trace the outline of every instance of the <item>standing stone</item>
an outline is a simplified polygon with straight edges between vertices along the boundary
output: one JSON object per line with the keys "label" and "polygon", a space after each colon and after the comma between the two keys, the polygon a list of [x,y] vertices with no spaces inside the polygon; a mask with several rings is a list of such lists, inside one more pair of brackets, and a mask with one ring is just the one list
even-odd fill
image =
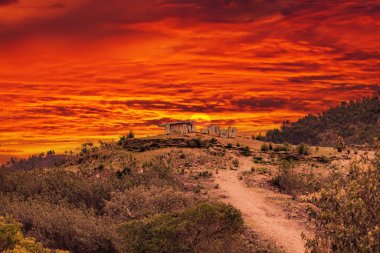
{"label": "standing stone", "polygon": [[171,135],[172,134],[171,127],[170,125],[166,125],[165,128],[165,134],[167,135]]}
{"label": "standing stone", "polygon": [[215,137],[219,137],[220,135],[220,126],[216,125],[210,125],[208,128],[208,134]]}
{"label": "standing stone", "polygon": [[228,130],[226,129],[221,129],[220,132],[220,137],[223,138],[228,138]]}
{"label": "standing stone", "polygon": [[229,130],[229,138],[236,138],[237,136],[237,131],[236,127],[230,127]]}

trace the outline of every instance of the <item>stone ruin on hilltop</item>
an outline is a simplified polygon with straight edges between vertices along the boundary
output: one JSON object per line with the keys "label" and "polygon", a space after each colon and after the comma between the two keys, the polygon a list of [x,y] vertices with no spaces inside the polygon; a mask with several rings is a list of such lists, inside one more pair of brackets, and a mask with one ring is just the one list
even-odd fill
{"label": "stone ruin on hilltop", "polygon": [[219,125],[211,125],[206,129],[202,129],[200,130],[201,134],[205,134],[216,137],[227,138],[236,138],[237,134],[237,130],[236,127],[232,127],[230,126],[226,129],[221,128]]}
{"label": "stone ruin on hilltop", "polygon": [[[178,121],[180,122],[175,122],[162,124],[158,125],[160,127],[164,127],[166,136],[167,135],[183,135],[191,133],[196,133],[196,128],[194,124],[196,122],[192,121]],[[202,134],[209,135],[214,137],[229,138],[236,138],[237,135],[237,131],[236,127],[229,126],[228,128],[224,129],[222,128],[218,125],[213,124],[204,129],[200,129],[200,133]]]}
{"label": "stone ruin on hilltop", "polygon": [[157,125],[160,127],[164,127],[165,129],[165,134],[170,135],[182,135],[190,133],[196,133],[196,128],[194,124],[196,122],[192,121],[183,121],[179,122],[168,123]]}

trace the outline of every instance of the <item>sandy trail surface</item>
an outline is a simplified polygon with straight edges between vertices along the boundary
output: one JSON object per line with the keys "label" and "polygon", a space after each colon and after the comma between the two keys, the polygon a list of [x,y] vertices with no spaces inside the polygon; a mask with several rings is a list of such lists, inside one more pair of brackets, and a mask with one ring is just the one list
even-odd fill
{"label": "sandy trail surface", "polygon": [[249,170],[252,165],[248,158],[240,158],[240,166],[238,171],[228,170],[221,170],[215,176],[216,183],[220,186],[219,193],[227,196],[222,200],[238,208],[242,212],[245,223],[248,227],[252,229],[265,238],[274,241],[277,245],[282,247],[287,252],[297,253],[305,251],[304,245],[305,241],[302,240],[301,233],[310,234],[303,222],[299,220],[289,219],[287,214],[283,208],[271,201],[271,198],[278,196],[280,194],[261,188],[247,187],[242,180],[239,180],[238,175],[239,171]]}

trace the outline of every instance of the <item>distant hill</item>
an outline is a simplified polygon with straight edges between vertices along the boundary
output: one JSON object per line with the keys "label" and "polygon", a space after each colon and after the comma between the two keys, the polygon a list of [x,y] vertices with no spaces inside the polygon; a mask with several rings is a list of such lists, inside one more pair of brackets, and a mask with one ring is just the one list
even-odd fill
{"label": "distant hill", "polygon": [[297,144],[302,142],[314,145],[322,145],[331,146],[335,144],[338,136],[342,136],[347,144],[358,144],[371,143],[374,137],[380,137],[380,101],[378,96],[368,97],[358,100],[346,102],[342,102],[339,106],[329,109],[321,114],[315,115],[309,115],[294,122],[285,121],[279,129],[274,129],[267,132],[265,137],[267,141],[278,142],[288,142],[293,144]]}

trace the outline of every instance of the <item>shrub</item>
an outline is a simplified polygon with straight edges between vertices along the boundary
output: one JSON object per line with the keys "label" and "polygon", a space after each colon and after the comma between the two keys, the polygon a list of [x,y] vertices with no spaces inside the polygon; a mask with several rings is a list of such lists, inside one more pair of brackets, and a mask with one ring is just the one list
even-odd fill
{"label": "shrub", "polygon": [[146,218],[153,215],[162,214],[181,209],[187,207],[192,203],[192,199],[181,192],[171,187],[161,187],[153,186],[148,189],[148,188],[141,186],[136,188],[127,190],[123,192],[114,192],[110,201],[107,201],[105,209],[106,214],[118,220],[129,221],[127,220]]}
{"label": "shrub", "polygon": [[257,156],[253,157],[253,162],[256,163],[262,163],[263,159],[264,158],[260,156]]}
{"label": "shrub", "polygon": [[290,145],[288,144],[284,144],[282,145],[275,145],[273,149],[273,151],[277,152],[281,151],[285,151],[285,152],[290,150]]}
{"label": "shrub", "polygon": [[309,155],[310,153],[310,149],[308,145],[306,144],[302,143],[298,145],[297,146],[297,150],[298,154],[303,155]]}
{"label": "shrub", "polygon": [[260,168],[256,168],[255,171],[256,173],[261,174],[267,174],[271,175],[272,174],[271,169],[264,167],[263,168],[259,167]]}
{"label": "shrub", "polygon": [[49,150],[48,152],[47,150],[46,156],[51,156],[55,155],[55,151],[53,150]]}
{"label": "shrub", "polygon": [[320,189],[320,185],[319,181],[315,178],[314,174],[297,173],[294,168],[295,168],[294,162],[286,160],[282,160],[279,167],[279,171],[277,175],[271,179],[273,184],[281,189],[286,193],[293,195],[300,193],[308,193],[313,192]]}
{"label": "shrub", "polygon": [[41,253],[69,253],[65,251],[57,250],[57,251],[45,248],[42,243],[36,242],[36,239],[32,237],[24,237],[24,236],[21,230],[22,224],[17,222],[17,221],[10,217],[6,217],[0,216],[0,251],[3,252],[14,253],[18,252]]}
{"label": "shrub", "polygon": [[249,156],[251,155],[251,151],[249,147],[247,146],[240,149],[240,154],[244,156]]}
{"label": "shrub", "polygon": [[270,150],[273,150],[273,146],[271,142],[268,146],[269,151]]}
{"label": "shrub", "polygon": [[192,207],[185,209],[184,211],[161,215],[154,216],[148,219],[129,222],[121,226],[120,233],[123,238],[123,248],[125,252],[152,252],[150,253],[161,252],[164,248],[166,253],[175,252],[225,252],[229,248],[231,244],[243,230],[243,220],[239,211],[232,206],[221,203],[200,203]]}
{"label": "shrub", "polygon": [[346,147],[346,145],[342,136],[339,136],[335,145],[335,148],[339,153],[343,151]]}
{"label": "shrub", "polygon": [[327,156],[323,155],[319,158],[319,161],[322,163],[330,163],[330,160]]}
{"label": "shrub", "polygon": [[227,143],[226,148],[228,149],[232,149],[232,147],[233,147],[231,143]]}
{"label": "shrub", "polygon": [[190,140],[188,140],[187,144],[189,148],[202,148],[202,143],[200,139],[198,138],[194,138]]}
{"label": "shrub", "polygon": [[309,209],[309,220],[316,226],[315,233],[315,237],[307,242],[307,248],[312,252],[377,252],[380,248],[380,182],[380,165],[379,160],[369,169],[360,168],[356,165],[352,165],[347,177],[343,177],[328,185],[321,192],[320,198],[314,198],[317,209]]}
{"label": "shrub", "polygon": [[75,173],[63,171],[64,170],[35,170],[31,171],[0,171],[0,193],[12,193],[18,195],[20,198],[25,199],[36,197],[42,198],[53,203],[58,203],[63,200],[78,207],[82,206],[95,209],[97,211],[101,211],[105,204],[104,200],[110,199],[110,194],[117,186],[112,179],[104,180],[90,180]]}
{"label": "shrub", "polygon": [[239,160],[237,159],[233,159],[232,162],[233,166],[235,167],[239,167]]}
{"label": "shrub", "polygon": [[260,133],[256,136],[256,140],[263,141],[265,140],[265,137]]}
{"label": "shrub", "polygon": [[131,139],[135,138],[135,135],[133,131],[131,130],[130,130],[126,137],[129,139]]}
{"label": "shrub", "polygon": [[210,172],[206,170],[207,171],[201,171],[197,173],[198,177],[208,178],[212,177],[212,172]]}
{"label": "shrub", "polygon": [[263,144],[262,145],[260,149],[261,149],[261,151],[265,152],[269,150],[269,146],[265,143]]}
{"label": "shrub", "polygon": [[86,213],[80,210],[65,204],[51,204],[39,199],[24,201],[10,197],[0,196],[0,214],[9,213],[23,224],[25,233],[36,238],[41,241],[49,247],[65,249],[71,252],[117,252],[117,240],[113,225],[105,219],[99,218],[90,213]]}

